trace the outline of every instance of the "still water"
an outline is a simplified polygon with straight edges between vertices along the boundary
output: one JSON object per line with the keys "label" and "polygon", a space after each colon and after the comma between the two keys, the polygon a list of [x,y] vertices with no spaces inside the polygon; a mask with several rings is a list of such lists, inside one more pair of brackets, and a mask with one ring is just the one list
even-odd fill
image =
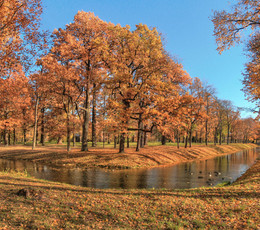
{"label": "still water", "polygon": [[214,186],[220,183],[227,182],[232,182],[242,175],[248,168],[252,166],[260,154],[260,148],[249,150],[241,151],[234,154],[222,156],[206,160],[199,160],[191,162],[178,164],[168,167],[164,167],[149,169],[121,170],[109,171],[101,169],[94,169],[82,170],[78,168],[73,169],[59,168],[54,168],[47,166],[25,161],[16,161],[0,159],[0,170],[8,170],[27,171],[31,176],[42,179],[60,182],[87,187],[100,188],[165,188],[169,189],[178,188],[192,188],[205,186]]}

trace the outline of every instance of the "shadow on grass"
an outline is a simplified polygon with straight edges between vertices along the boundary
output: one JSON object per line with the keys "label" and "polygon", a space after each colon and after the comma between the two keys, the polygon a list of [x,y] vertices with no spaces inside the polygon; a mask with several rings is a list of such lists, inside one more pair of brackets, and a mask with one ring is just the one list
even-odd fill
{"label": "shadow on grass", "polygon": [[136,196],[142,196],[148,198],[154,199],[158,197],[167,196],[179,197],[194,198],[204,199],[211,198],[260,198],[260,193],[259,191],[240,189],[233,188],[232,185],[224,188],[226,189],[217,188],[203,189],[191,190],[193,189],[175,190],[139,190],[134,190],[114,189],[105,190],[90,188],[74,187],[70,187],[70,185],[64,184],[60,184],[49,182],[39,180],[35,181],[28,178],[15,178],[7,176],[2,176],[0,179],[9,180],[13,182],[0,181],[0,185],[12,186],[16,186],[20,188],[33,188],[43,190],[71,191],[76,192],[82,193],[101,194],[122,195],[121,196],[127,195]]}

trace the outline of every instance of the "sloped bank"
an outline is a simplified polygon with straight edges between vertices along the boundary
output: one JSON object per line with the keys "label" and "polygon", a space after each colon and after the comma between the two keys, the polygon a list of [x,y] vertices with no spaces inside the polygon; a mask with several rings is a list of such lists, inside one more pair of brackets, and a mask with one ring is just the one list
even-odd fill
{"label": "sloped bank", "polygon": [[69,153],[60,148],[48,147],[39,147],[35,150],[32,150],[28,147],[21,146],[5,148],[4,147],[0,148],[0,158],[15,160],[26,160],[54,166],[78,167],[85,168],[96,168],[119,169],[142,168],[147,168],[165,166],[200,159],[207,159],[222,155],[234,153],[240,151],[257,147],[257,145],[249,143],[251,144],[236,144],[224,145],[194,146],[191,148],[185,148],[181,147],[180,149],[174,146],[156,146],[143,148],[140,152],[136,152],[134,148],[126,149],[126,152],[119,154],[117,149],[92,149],[88,152],[82,152],[77,148],[74,149]]}
{"label": "sloped bank", "polygon": [[222,155],[231,154],[240,151],[248,149],[256,148],[257,145],[249,143],[251,144],[241,144],[221,145],[199,146],[195,146],[191,148],[178,148],[174,146],[161,146],[147,147],[143,148],[140,152],[135,152],[134,149],[129,149],[123,154],[119,154],[117,153],[109,155],[109,154],[103,156],[97,155],[94,161],[90,162],[84,158],[63,160],[63,162],[68,164],[72,163],[82,167],[98,167],[114,169],[140,168],[144,168],[161,167],[190,161],[198,159],[207,159]]}

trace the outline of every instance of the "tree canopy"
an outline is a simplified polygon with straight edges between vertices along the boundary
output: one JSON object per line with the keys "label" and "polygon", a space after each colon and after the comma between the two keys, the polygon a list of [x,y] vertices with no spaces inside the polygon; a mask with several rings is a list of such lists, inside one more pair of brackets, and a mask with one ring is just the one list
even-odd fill
{"label": "tree canopy", "polygon": [[[246,43],[246,48],[248,52],[248,57],[250,61],[246,65],[243,82],[244,86],[244,91],[246,95],[248,100],[256,102],[257,106],[258,113],[260,114],[259,105],[260,95],[259,91],[260,81],[259,62],[260,64],[259,48],[260,30],[259,32],[260,24],[260,2],[257,0],[237,0],[237,2],[232,8],[230,12],[224,11],[215,11],[212,21],[214,24],[214,33],[218,47],[217,50],[221,53],[226,49],[228,49],[232,46],[237,43]],[[247,37],[251,38],[248,40],[244,39]]]}
{"label": "tree canopy", "polygon": [[[119,152],[124,152],[126,142],[128,148],[130,140],[136,143],[136,152],[146,145],[147,141],[176,142],[178,147],[182,141],[186,147],[191,146],[193,142],[218,143],[245,142],[257,140],[259,135],[254,127],[258,125],[257,121],[241,119],[237,110],[229,101],[218,99],[213,87],[206,85],[198,78],[191,78],[177,59],[170,56],[165,49],[161,36],[156,29],[141,23],[132,28],[128,26],[124,27],[103,21],[92,13],[80,11],[76,14],[72,23],[53,31],[52,36],[46,37],[39,29],[39,20],[42,12],[41,1],[30,0],[26,1],[2,1],[0,5],[0,17],[3,21],[0,30],[0,68],[1,72],[0,81],[0,120],[1,142],[6,145],[32,141],[34,148],[38,141],[43,145],[47,141],[67,142],[67,151],[71,151],[71,141],[75,147],[76,140],[81,142],[81,151],[89,151],[89,141],[94,148],[99,141],[110,143],[113,137],[115,149],[119,143]],[[232,13],[227,17],[225,12],[215,14],[216,35],[220,46],[220,51],[238,41],[236,37],[224,37],[227,29],[237,36],[236,28],[223,24],[232,22],[245,28],[250,27],[255,30],[259,27],[242,23],[236,17],[244,15],[244,21],[255,20],[253,10],[258,6],[256,1],[241,1],[234,9],[237,13]],[[259,33],[254,33],[248,45],[248,50],[252,54],[245,73],[245,90],[251,100],[259,100]],[[38,68],[31,73],[25,70],[35,63]],[[250,9],[251,17],[240,10]],[[42,47],[41,52],[33,47]],[[243,133],[242,129],[249,131]]]}

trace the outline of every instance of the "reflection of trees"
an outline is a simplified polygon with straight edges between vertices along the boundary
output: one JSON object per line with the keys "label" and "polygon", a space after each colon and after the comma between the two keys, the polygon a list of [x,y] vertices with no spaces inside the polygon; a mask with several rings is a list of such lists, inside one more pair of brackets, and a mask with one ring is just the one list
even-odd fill
{"label": "reflection of trees", "polygon": [[161,169],[158,174],[158,185],[155,187],[162,188],[169,188],[169,183],[170,177],[177,176],[177,175],[172,174],[172,170],[166,169]]}
{"label": "reflection of trees", "polygon": [[[83,171],[79,169],[70,170],[65,168],[55,169],[42,165],[30,162],[9,160],[0,160],[0,170],[6,170],[10,169],[13,170],[22,171],[27,170],[29,174],[38,178],[84,186],[86,187],[103,188],[145,188],[149,187],[162,188],[185,188],[197,186],[205,186],[205,182],[209,179],[209,173],[211,173],[214,180],[222,181],[222,178],[230,175],[233,177],[231,170],[239,172],[243,171],[253,164],[254,160],[259,156],[260,148],[257,150],[253,149],[248,151],[248,150],[234,154],[222,156],[216,158],[203,161],[196,161],[164,168],[156,168],[148,170],[143,169],[139,170],[106,171],[102,170],[85,170]],[[221,175],[217,175],[213,172],[221,172]],[[199,179],[198,176],[204,177]]]}
{"label": "reflection of trees", "polygon": [[137,183],[137,187],[140,188],[146,188],[147,186],[147,171],[145,170],[146,171],[141,171],[143,172],[139,174],[137,180],[138,178]]}
{"label": "reflection of trees", "polygon": [[70,183],[76,185],[82,185],[83,179],[83,171],[77,168],[73,170],[69,170]]}
{"label": "reflection of trees", "polygon": [[147,188],[148,174],[148,172],[149,171],[141,169],[143,170],[126,170],[114,172],[109,172],[109,187],[114,188],[125,188],[129,189],[134,188]]}

